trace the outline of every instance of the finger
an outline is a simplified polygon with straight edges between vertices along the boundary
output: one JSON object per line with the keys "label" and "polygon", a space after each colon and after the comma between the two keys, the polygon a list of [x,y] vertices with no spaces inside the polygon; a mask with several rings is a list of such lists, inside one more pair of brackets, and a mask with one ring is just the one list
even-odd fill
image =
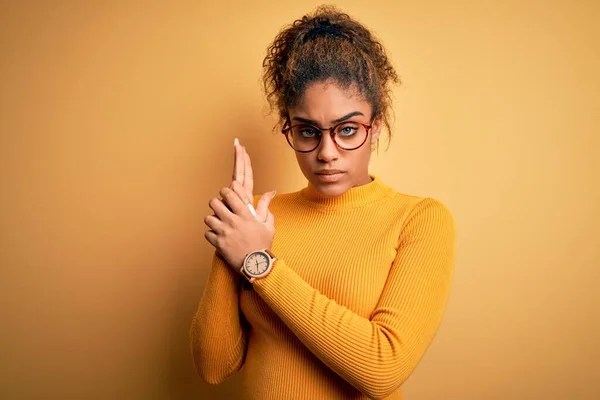
{"label": "finger", "polygon": [[269,226],[274,227],[274,215],[270,212],[268,212],[267,217],[265,221],[265,224]]}
{"label": "finger", "polygon": [[231,189],[237,194],[253,216],[256,217],[256,212],[253,206],[252,202],[249,197],[248,199],[246,192],[244,190],[243,186],[238,183],[237,181],[233,181],[231,185]]}
{"label": "finger", "polygon": [[242,146],[239,144],[239,140],[236,138],[234,141],[234,167],[232,176],[232,180],[237,181],[243,185],[244,181],[244,168],[245,166]]}
{"label": "finger", "polygon": [[214,211],[215,215],[220,221],[225,222],[230,222],[233,216],[232,211],[225,205],[224,201],[216,198],[212,198],[209,202],[209,207]]}
{"label": "finger", "polygon": [[254,182],[253,177],[253,172],[251,164],[251,160],[249,155],[246,150],[244,146],[244,178],[243,185],[246,192],[249,198],[253,198],[253,186]]}
{"label": "finger", "polygon": [[256,210],[257,212],[257,218],[261,221],[266,221],[269,210],[269,206],[271,201],[275,195],[276,191],[272,191],[264,194],[261,196],[257,204]]}
{"label": "finger", "polygon": [[[246,216],[251,215],[249,210],[238,194],[229,188],[224,188],[220,190],[220,194],[227,203],[233,212],[235,214],[239,216]],[[235,184],[238,185],[237,181]]]}
{"label": "finger", "polygon": [[205,232],[205,239],[212,245],[216,248],[217,246],[217,235],[214,231],[210,230],[209,230]]}
{"label": "finger", "polygon": [[204,218],[204,223],[213,231],[218,234],[220,234],[223,230],[223,225],[222,221],[218,219],[215,215],[209,215]]}
{"label": "finger", "polygon": [[219,201],[221,201],[227,209],[228,210],[231,212],[232,212],[231,208],[223,199],[219,199]]}

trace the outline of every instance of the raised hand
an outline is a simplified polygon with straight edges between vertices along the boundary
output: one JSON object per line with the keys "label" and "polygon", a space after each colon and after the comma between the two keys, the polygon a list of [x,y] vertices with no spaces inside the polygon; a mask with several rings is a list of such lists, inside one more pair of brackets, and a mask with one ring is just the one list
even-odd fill
{"label": "raised hand", "polygon": [[256,211],[252,205],[253,199],[253,175],[250,158],[245,149],[236,138],[234,142],[234,164],[232,182],[229,187],[221,189],[219,193],[222,199],[214,198],[210,200],[209,205],[215,214],[204,217],[204,222],[210,229],[205,233],[205,237],[215,248],[219,256],[225,259],[229,265],[238,271],[246,255],[253,251],[271,247],[275,231],[273,214],[269,210],[269,205],[275,193],[274,191],[262,195],[257,204]]}

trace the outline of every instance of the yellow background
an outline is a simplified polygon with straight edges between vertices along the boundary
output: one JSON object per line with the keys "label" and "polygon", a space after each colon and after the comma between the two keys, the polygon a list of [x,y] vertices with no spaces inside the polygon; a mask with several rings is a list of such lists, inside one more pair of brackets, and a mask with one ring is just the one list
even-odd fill
{"label": "yellow background", "polygon": [[[187,344],[188,326],[208,273],[211,248],[203,237],[208,199],[230,180],[233,137],[239,137],[253,158],[258,192],[298,190],[305,182],[283,137],[272,132],[274,119],[268,115],[259,82],[264,49],[283,25],[313,9],[317,2],[253,1],[249,2],[79,2],[75,1],[3,2],[0,6],[0,281],[0,396],[4,399],[215,399],[236,393],[236,378],[221,388],[210,388],[196,379]],[[598,1],[340,1],[341,7],[372,28],[385,44],[404,84],[395,90],[395,136],[389,151],[374,155],[371,171],[400,191],[439,198],[449,206],[456,217],[459,239],[454,287],[442,328],[420,366],[404,386],[406,399],[600,399],[600,210],[600,3]]]}

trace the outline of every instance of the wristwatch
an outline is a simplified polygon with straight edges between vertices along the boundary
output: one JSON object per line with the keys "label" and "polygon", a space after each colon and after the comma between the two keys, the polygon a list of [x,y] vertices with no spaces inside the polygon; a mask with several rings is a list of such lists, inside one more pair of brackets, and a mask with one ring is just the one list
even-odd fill
{"label": "wristwatch", "polygon": [[261,279],[267,276],[273,268],[273,265],[277,258],[273,254],[269,249],[263,249],[249,253],[245,258],[240,271],[243,276],[252,284],[256,279]]}

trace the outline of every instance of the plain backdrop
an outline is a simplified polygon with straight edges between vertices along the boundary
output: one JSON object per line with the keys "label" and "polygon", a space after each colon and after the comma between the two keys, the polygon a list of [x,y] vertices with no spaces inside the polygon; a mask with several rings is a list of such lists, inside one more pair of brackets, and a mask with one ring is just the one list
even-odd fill
{"label": "plain backdrop", "polygon": [[[0,395],[4,399],[214,399],[236,397],[236,377],[220,387],[208,387],[195,374],[188,346],[188,328],[210,268],[211,248],[203,236],[209,199],[230,182],[233,138],[238,136],[253,158],[257,193],[297,191],[306,184],[283,137],[275,131],[260,85],[261,63],[268,45],[282,27],[315,8],[317,1],[258,1],[118,2],[48,1],[2,1],[0,9]],[[452,293],[442,327],[419,367],[403,386],[407,400],[600,399],[600,159],[600,1],[339,1],[338,4],[372,29],[387,48],[403,83],[394,90],[395,123],[390,148],[373,155],[371,171],[400,192],[439,198],[454,212],[458,231],[457,263]]]}

